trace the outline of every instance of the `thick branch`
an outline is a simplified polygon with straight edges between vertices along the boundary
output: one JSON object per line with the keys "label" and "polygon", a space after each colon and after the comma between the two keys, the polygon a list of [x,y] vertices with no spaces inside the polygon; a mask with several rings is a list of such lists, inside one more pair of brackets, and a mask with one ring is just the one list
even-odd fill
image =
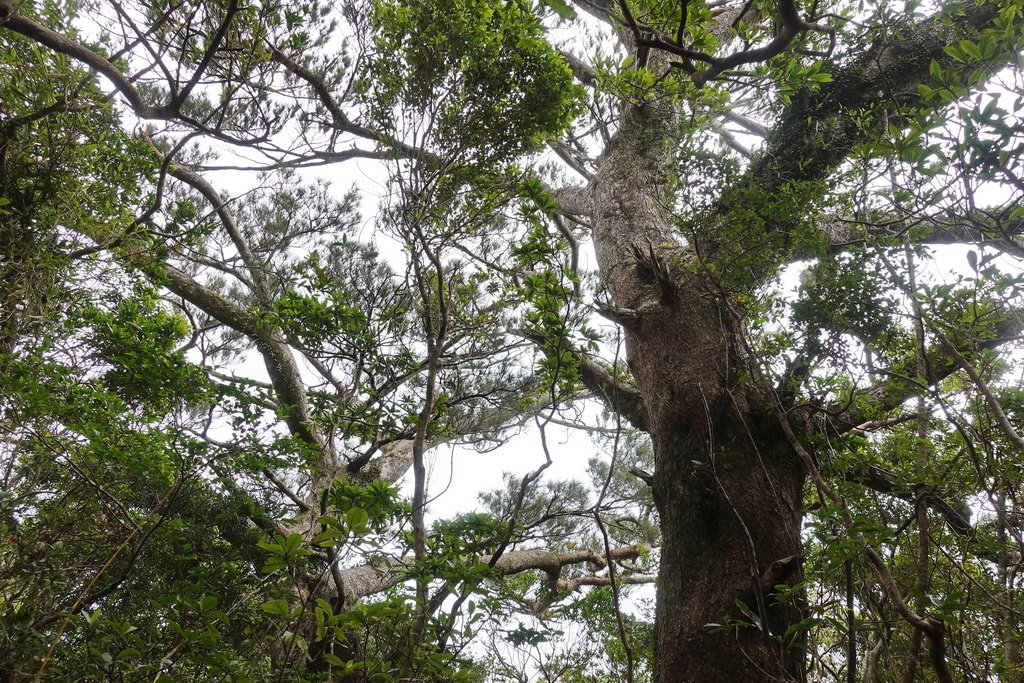
{"label": "thick branch", "polygon": [[726,110],[716,113],[725,120],[743,127],[748,133],[762,137],[766,137],[770,132],[768,128],[762,124],[746,116],[741,115],[731,110]]}
{"label": "thick branch", "polygon": [[[672,64],[689,72],[694,83],[700,86],[724,72],[746,64],[764,62],[780,54],[804,32],[813,31],[830,35],[830,53],[835,41],[835,31],[829,27],[805,20],[801,17],[795,0],[777,0],[777,30],[771,41],[759,47],[746,49],[723,56],[715,56],[686,46],[682,43],[683,25],[674,38],[648,26],[641,26],[632,15],[628,0],[618,0],[618,6],[626,25],[632,33],[636,45],[647,50],[654,49],[682,58],[684,62]],[[700,62],[708,66],[698,70],[694,67],[693,62]],[[685,8],[682,15],[685,22]]]}
{"label": "thick branch", "polygon": [[156,106],[148,104],[129,79],[113,64],[102,56],[76,42],[56,33],[33,20],[15,13],[12,0],[0,0],[0,27],[7,29],[20,34],[54,51],[72,58],[89,66],[107,78],[129,103],[135,113],[142,118],[164,120],[174,117],[174,110],[166,105]]}
{"label": "thick branch", "polygon": [[721,124],[716,121],[712,121],[709,126],[713,132],[721,138],[722,142],[735,151],[746,158],[750,158],[751,154],[750,150],[743,146],[732,133]]}
{"label": "thick branch", "polygon": [[552,190],[551,193],[559,205],[559,211],[566,215],[573,216],[585,216],[589,215],[592,209],[593,200],[587,188],[575,186],[568,186]]}
{"label": "thick branch", "polygon": [[[907,229],[921,227],[927,228],[928,232],[915,242],[933,245],[950,245],[954,244],[986,246],[1018,258],[1024,258],[1024,242],[1020,239],[1024,231],[1024,220],[1009,221],[1005,216],[1009,216],[1010,210],[1000,210],[996,212],[977,211],[976,215],[958,216],[921,216],[912,221],[894,221],[888,224],[876,222],[868,223],[835,217],[819,220],[818,227],[821,233],[828,238],[833,253],[866,244],[875,237],[892,238],[897,237]],[[795,258],[811,258],[812,254],[795,254]]]}
{"label": "thick branch", "polygon": [[[814,92],[800,92],[773,128],[760,155],[734,189],[725,193],[717,211],[724,224],[733,208],[749,210],[751,202],[767,203],[763,230],[746,237],[712,231],[699,236],[700,250],[707,258],[730,253],[744,253],[752,249],[764,250],[769,241],[785,248],[787,239],[767,240],[772,232],[784,239],[826,189],[810,185],[828,178],[848,157],[856,145],[867,142],[905,118],[907,110],[925,105],[917,87],[931,79],[929,68],[933,61],[944,68],[963,69],[943,49],[990,26],[999,9],[995,3],[950,6],[928,19],[890,32],[899,38],[877,43],[853,58],[830,66],[833,80]],[[777,259],[788,256],[779,252],[765,261],[756,278],[776,272]],[[982,66],[994,71],[1014,56],[1004,52]],[[775,207],[764,199],[771,197],[786,197],[785,207]]]}
{"label": "thick branch", "polygon": [[642,431],[649,431],[647,407],[639,390],[614,377],[611,371],[602,363],[591,358],[581,361],[580,372],[584,385],[602,399],[609,408],[620,415],[636,428]]}
{"label": "thick branch", "polygon": [[[325,80],[271,44],[270,49],[272,58],[294,75],[305,82],[312,88],[318,99],[331,115],[335,129],[377,143],[389,149],[400,157],[425,159],[436,162],[429,153],[374,130],[357,124],[349,119],[331,92]],[[363,156],[374,156],[369,152],[363,152]]]}
{"label": "thick branch", "polygon": [[570,52],[562,49],[560,53],[565,60],[576,79],[584,85],[594,87],[597,83],[597,75],[595,70],[580,58]]}
{"label": "thick branch", "polygon": [[170,174],[198,191],[212,206],[250,274],[257,295],[264,304],[269,304],[270,291],[265,276],[266,266],[252,251],[248,241],[242,233],[228,204],[208,181],[190,169],[173,163],[169,167]]}
{"label": "thick branch", "polygon": [[[896,479],[896,475],[879,467],[873,465],[869,465],[864,468],[843,472],[843,478],[847,481],[859,484],[877,492],[892,496],[910,503],[915,503],[914,486],[901,483]],[[975,531],[969,519],[956,507],[952,505],[941,496],[934,492],[929,492],[926,496],[926,501],[929,507],[941,516],[955,533],[968,536],[973,535]]]}
{"label": "thick branch", "polygon": [[[586,563],[598,568],[606,567],[607,558],[604,553],[594,550],[584,550],[558,553],[540,549],[524,549],[504,553],[490,569],[498,576],[508,576],[528,571],[539,571],[558,574],[564,567]],[[376,565],[362,565],[341,571],[346,591],[346,603],[379,593],[409,579],[408,568],[400,564],[392,566]],[[609,556],[612,561],[635,559],[641,555],[642,549],[638,546],[621,546],[612,549]],[[477,564],[489,564],[491,556],[482,556],[475,559]],[[581,582],[575,588],[585,585],[596,585]]]}
{"label": "thick branch", "polygon": [[[748,178],[765,191],[772,191],[791,181],[810,181],[824,179],[847,158],[852,148],[897,119],[904,107],[922,104],[917,86],[930,80],[929,68],[933,60],[942,66],[956,68],[954,61],[944,51],[945,47],[976,34],[991,23],[999,11],[996,3],[966,5],[956,4],[928,19],[892,32],[902,38],[880,43],[862,52],[857,58],[832,69],[833,80],[815,92],[796,97],[770,133],[765,151],[759,161],[751,167]],[[1004,53],[989,67],[994,68],[1014,57]],[[864,116],[869,113],[875,127],[864,126]]]}
{"label": "thick branch", "polygon": [[313,90],[322,104],[332,116],[335,126],[342,130],[353,132],[349,128],[351,123],[333,96],[323,79],[285,54],[274,45],[269,45],[270,53],[273,59],[299,78],[306,82]]}
{"label": "thick branch", "polygon": [[286,423],[291,432],[307,443],[315,447],[321,461],[316,464],[321,467],[327,466],[328,448],[326,442],[315,427],[310,415],[308,397],[291,349],[278,331],[262,322],[250,312],[197,282],[186,273],[170,265],[156,262],[142,254],[132,254],[126,251],[127,260],[147,273],[161,285],[199,308],[216,320],[241,333],[253,341],[263,357],[267,371],[280,403],[284,407]]}
{"label": "thick branch", "polygon": [[611,14],[614,0],[571,0],[573,4],[582,11],[614,28],[619,27],[613,19]]}
{"label": "thick branch", "polygon": [[524,336],[537,344],[539,348],[549,355],[567,351],[579,364],[580,377],[585,387],[594,393],[611,410],[620,415],[636,428],[645,431],[649,430],[647,409],[639,390],[625,383],[614,375],[607,366],[583,353],[564,340],[555,349],[551,344],[547,344],[545,338],[538,333],[524,332]]}

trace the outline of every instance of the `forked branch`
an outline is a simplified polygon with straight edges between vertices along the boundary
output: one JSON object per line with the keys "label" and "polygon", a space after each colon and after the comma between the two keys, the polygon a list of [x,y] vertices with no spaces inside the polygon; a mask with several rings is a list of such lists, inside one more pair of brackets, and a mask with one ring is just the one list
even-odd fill
{"label": "forked branch", "polygon": [[[682,41],[684,33],[687,7],[683,2],[681,23],[674,37],[648,27],[640,25],[632,13],[628,0],[618,0],[618,6],[626,25],[632,33],[637,47],[646,50],[657,49],[679,57],[684,61],[672,64],[689,72],[696,85],[700,86],[724,72],[746,64],[764,62],[782,53],[802,34],[809,31],[828,35],[830,44],[828,50],[817,54],[823,57],[828,56],[835,47],[835,29],[801,17],[795,0],[777,0],[776,7],[778,22],[778,30],[770,42],[759,47],[749,48],[723,56],[716,56],[685,46]],[[707,66],[698,69],[693,62],[699,62]]]}

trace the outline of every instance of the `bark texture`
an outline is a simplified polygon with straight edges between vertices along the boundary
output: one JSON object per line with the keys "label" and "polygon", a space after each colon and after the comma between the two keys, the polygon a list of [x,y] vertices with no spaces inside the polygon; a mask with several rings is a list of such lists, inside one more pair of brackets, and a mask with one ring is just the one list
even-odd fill
{"label": "bark texture", "polygon": [[[790,414],[789,439],[780,422],[771,390],[761,386],[745,356],[743,324],[731,298],[738,292],[751,292],[801,252],[791,233],[801,221],[815,220],[813,205],[825,192],[825,181],[856,147],[906,115],[906,107],[919,104],[918,85],[927,81],[932,63],[955,69],[943,48],[990,26],[998,10],[990,3],[943,10],[927,21],[905,25],[848,60],[829,65],[833,81],[815,92],[801,92],[765,136],[765,145],[735,187],[724,188],[717,208],[685,243],[672,223],[668,193],[682,109],[667,97],[656,102],[623,105],[619,126],[587,189],[563,193],[568,211],[589,213],[599,266],[610,299],[609,316],[624,326],[628,362],[646,409],[646,423],[655,451],[654,493],[663,533],[657,595],[656,676],[658,683],[685,681],[803,681],[803,634],[786,630],[802,618],[800,602],[780,600],[774,586],[800,582],[802,495],[808,471],[792,444],[815,429],[807,415]],[[905,384],[891,397],[882,383],[880,404],[894,408],[910,395]],[[727,293],[718,274],[742,259],[743,274],[727,282],[733,293]],[[652,49],[648,65],[656,70],[669,68],[665,56]],[[832,237],[824,223],[821,237]]]}
{"label": "bark texture", "polygon": [[657,597],[658,681],[757,681],[802,678],[802,653],[775,637],[798,618],[794,604],[777,605],[770,592],[777,583],[793,583],[799,576],[801,494],[805,473],[764,408],[767,396],[759,396],[752,383],[741,381],[743,360],[730,306],[707,282],[700,265],[677,240],[670,222],[666,193],[678,114],[673,109],[644,106],[627,109],[611,150],[591,185],[593,233],[600,266],[615,310],[631,312],[626,328],[627,360],[647,407],[649,429],[655,452],[654,491],[664,533]]}

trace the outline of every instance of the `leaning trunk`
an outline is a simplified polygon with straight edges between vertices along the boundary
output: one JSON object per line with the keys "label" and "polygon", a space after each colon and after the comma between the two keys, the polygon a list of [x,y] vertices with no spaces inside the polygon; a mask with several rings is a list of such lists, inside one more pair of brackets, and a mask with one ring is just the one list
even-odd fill
{"label": "leaning trunk", "polygon": [[700,264],[680,243],[671,225],[664,190],[672,159],[671,143],[677,120],[672,112],[644,107],[626,109],[612,148],[592,186],[594,238],[601,270],[616,313],[625,325],[628,363],[646,403],[656,462],[654,489],[663,535],[657,597],[656,680],[662,683],[696,681],[783,681],[803,679],[802,634],[790,628],[802,618],[796,599],[782,599],[774,586],[799,582],[801,502],[805,471],[788,444],[765,396],[746,368],[733,313]]}

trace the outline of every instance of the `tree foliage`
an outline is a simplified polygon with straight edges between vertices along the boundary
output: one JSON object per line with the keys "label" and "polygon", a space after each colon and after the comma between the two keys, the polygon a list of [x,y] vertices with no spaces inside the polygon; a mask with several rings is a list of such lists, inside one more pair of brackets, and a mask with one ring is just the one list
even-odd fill
{"label": "tree foliage", "polygon": [[[1017,0],[909,3],[599,0],[351,0],[341,3],[218,0],[0,3],[0,680],[505,681],[1016,680],[1021,676],[1022,390],[1017,365],[1023,279],[1022,5]],[[492,491],[464,491],[461,514],[432,517],[431,453],[458,447],[460,469],[497,456],[514,470]],[[580,462],[572,479],[549,474],[565,461]]]}

